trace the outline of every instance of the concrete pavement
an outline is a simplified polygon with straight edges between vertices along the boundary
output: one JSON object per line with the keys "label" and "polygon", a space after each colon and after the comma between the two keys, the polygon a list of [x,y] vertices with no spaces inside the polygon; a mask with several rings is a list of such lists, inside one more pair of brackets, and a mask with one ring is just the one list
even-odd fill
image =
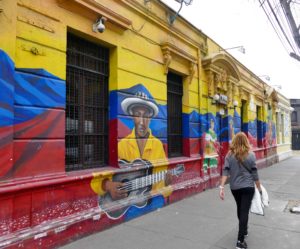
{"label": "concrete pavement", "polygon": [[[164,208],[96,234],[84,238],[60,248],[65,249],[92,249],[96,248],[111,249],[212,249],[228,249],[235,248],[237,233],[237,222],[235,204],[232,196],[227,185],[225,200],[221,201],[218,196],[218,189],[211,189],[170,205]],[[268,192],[270,200],[270,207],[266,209],[266,216],[250,215],[249,224],[249,236],[246,240],[250,249],[295,249],[300,247],[300,215],[290,213],[286,208],[299,203],[300,199],[300,154],[294,154],[294,157],[281,162],[271,167],[260,170],[259,173],[261,180]]]}

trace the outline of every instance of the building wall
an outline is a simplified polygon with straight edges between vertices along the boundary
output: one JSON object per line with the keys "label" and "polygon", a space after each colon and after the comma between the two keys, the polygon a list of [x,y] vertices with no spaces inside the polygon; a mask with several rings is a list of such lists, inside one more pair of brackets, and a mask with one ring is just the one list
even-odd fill
{"label": "building wall", "polygon": [[291,108],[289,99],[288,99],[281,94],[278,94],[279,101],[277,106],[276,113],[276,128],[277,148],[277,152],[279,160],[283,160],[292,155],[292,137],[291,116]]}
{"label": "building wall", "polygon": [[291,105],[293,109],[291,113],[291,119],[292,137],[292,149],[295,150],[299,150],[300,148],[300,108],[300,100],[298,99],[291,99],[290,101],[290,105]]}
{"label": "building wall", "polygon": [[[278,161],[278,155],[289,151],[290,135],[287,124],[288,104],[285,99],[227,53],[219,51],[220,46],[179,16],[173,25],[168,24],[167,15],[171,10],[158,1],[129,0],[115,1],[78,1],[50,0],[37,2],[12,0],[4,2],[2,8],[0,33],[3,38],[0,42],[0,102],[0,184],[1,188],[0,229],[0,246],[12,247],[22,245],[28,248],[52,248],[84,235],[107,228],[164,206],[193,194],[218,185],[221,169],[232,138],[238,131],[244,131],[248,136],[258,161],[258,168],[268,166]],[[109,49],[109,116],[108,163],[106,167],[65,172],[65,130],[67,33],[73,34]],[[183,82],[182,115],[183,155],[175,158],[168,158],[168,146],[167,77],[169,71],[182,75]],[[140,154],[133,131],[135,122],[125,105],[142,94],[147,96],[147,103],[157,107],[157,112],[148,123],[152,134],[147,143],[149,153]],[[132,194],[127,198],[115,201],[103,188],[104,180],[118,181],[125,174],[132,179],[142,179],[146,175],[151,183],[146,192]],[[282,103],[280,113],[284,114],[284,129],[280,129],[279,136],[284,139],[278,146],[276,140],[276,112],[278,103]],[[92,24],[102,15],[107,17],[104,33],[92,32]],[[165,170],[174,175],[169,182],[165,181]]]}

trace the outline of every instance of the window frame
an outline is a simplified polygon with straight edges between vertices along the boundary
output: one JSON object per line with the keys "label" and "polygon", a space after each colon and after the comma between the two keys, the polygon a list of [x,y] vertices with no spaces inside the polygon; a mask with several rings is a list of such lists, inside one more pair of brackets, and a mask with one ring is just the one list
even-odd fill
{"label": "window frame", "polygon": [[[167,130],[168,152],[168,158],[173,158],[183,156],[183,120],[182,116],[183,90],[183,77],[180,75],[169,71],[167,75],[167,111],[168,115],[167,120],[168,125],[167,126]],[[173,103],[171,97],[178,100]],[[175,111],[178,115],[173,115]],[[174,146],[173,143],[174,141],[176,141]],[[173,122],[175,120],[178,122]]]}
{"label": "window frame", "polygon": [[[65,165],[66,171],[72,171],[103,167],[108,164],[108,141],[109,131],[108,127],[109,87],[109,49],[97,44],[81,38],[70,33],[67,33],[67,53],[66,76],[66,108],[65,115],[66,119],[65,128]],[[77,113],[74,109],[77,108]]]}

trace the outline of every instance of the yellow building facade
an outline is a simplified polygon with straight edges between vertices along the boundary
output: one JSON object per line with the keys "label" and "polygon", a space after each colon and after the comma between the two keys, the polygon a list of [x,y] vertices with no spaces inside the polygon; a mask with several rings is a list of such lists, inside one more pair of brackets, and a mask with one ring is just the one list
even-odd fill
{"label": "yellow building facade", "polygon": [[10,248],[22,244],[31,249],[43,244],[43,248],[51,248],[64,244],[76,237],[99,231],[157,209],[191,195],[218,185],[223,163],[231,141],[235,134],[241,131],[247,134],[257,158],[258,168],[269,166],[290,155],[290,106],[288,100],[225,51],[214,41],[179,15],[172,24],[169,20],[176,13],[158,0],[47,0],[43,1],[13,0],[0,2],[0,61],[0,86],[2,90],[0,101],[0,168],[1,208],[0,245]]}

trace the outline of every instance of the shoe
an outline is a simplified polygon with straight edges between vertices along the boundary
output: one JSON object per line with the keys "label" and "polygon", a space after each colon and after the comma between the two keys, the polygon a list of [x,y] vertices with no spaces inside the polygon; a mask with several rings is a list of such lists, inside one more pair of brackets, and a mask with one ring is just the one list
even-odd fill
{"label": "shoe", "polygon": [[247,244],[244,240],[244,242],[237,241],[236,248],[237,249],[246,249],[247,248]]}

